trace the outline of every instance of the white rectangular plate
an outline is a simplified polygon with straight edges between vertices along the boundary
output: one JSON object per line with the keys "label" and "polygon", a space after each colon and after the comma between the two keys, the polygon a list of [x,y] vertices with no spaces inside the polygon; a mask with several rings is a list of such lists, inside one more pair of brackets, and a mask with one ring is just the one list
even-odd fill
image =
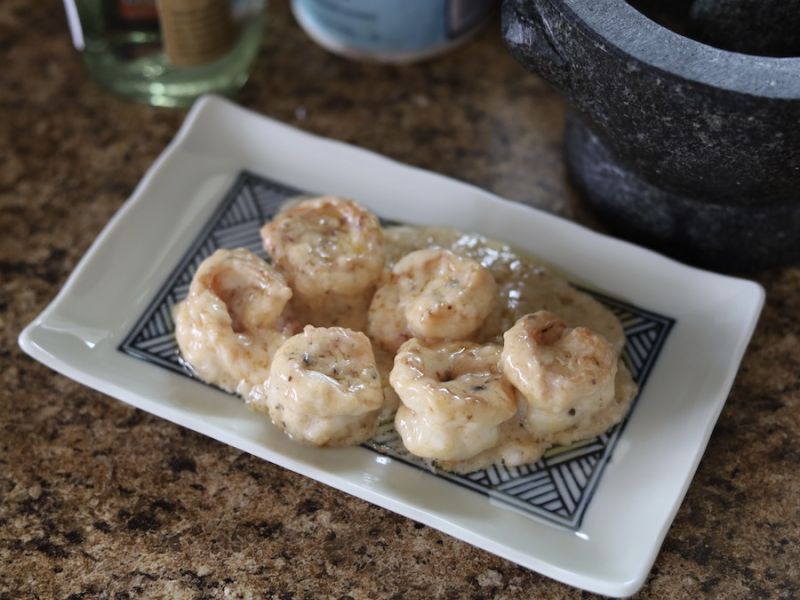
{"label": "white rectangular plate", "polygon": [[[701,271],[520,204],[511,203],[472,186],[395,162],[370,152],[298,131],[214,97],[197,101],[177,136],[154,164],[130,198],[91,247],[54,301],[20,334],[20,345],[29,355],[69,377],[137,407],[406,516],[570,585],[607,595],[627,596],[641,587],[698,464],[731,385],[763,304],[764,292],[756,283]],[[611,297],[604,300],[622,317],[628,337],[627,360],[644,385],[626,424],[568,453],[554,453],[530,468],[490,470],[462,478],[440,477],[415,467],[392,442],[365,447],[321,451],[294,443],[235,398],[187,378],[176,365],[168,307],[182,296],[194,264],[217,246],[248,245],[257,250],[257,225],[280,199],[298,189],[354,197],[384,218],[411,223],[456,227],[505,241],[563,270],[575,282]]]}

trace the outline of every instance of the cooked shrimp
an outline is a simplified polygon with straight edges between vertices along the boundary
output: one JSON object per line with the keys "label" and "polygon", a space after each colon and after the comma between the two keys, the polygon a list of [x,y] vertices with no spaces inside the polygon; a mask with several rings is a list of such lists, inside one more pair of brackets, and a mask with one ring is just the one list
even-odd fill
{"label": "cooked shrimp", "polygon": [[377,346],[384,349],[389,353],[393,353],[407,340],[413,337],[409,330],[406,318],[402,308],[400,288],[390,273],[383,284],[379,285],[372,298],[367,314],[367,323],[366,332]]}
{"label": "cooked shrimp", "polygon": [[303,201],[293,205],[278,214],[261,229],[263,244],[279,271],[283,273],[295,294],[292,302],[298,314],[314,325],[348,325],[363,329],[364,315],[383,267],[383,236],[377,217],[353,201],[329,196],[324,196]]}
{"label": "cooked shrimp", "polygon": [[614,398],[618,361],[615,349],[601,336],[583,327],[569,329],[559,317],[547,311],[539,311],[520,318],[505,334],[502,355],[502,369],[508,379],[527,401],[526,427],[533,435],[546,436],[570,428],[604,409]]}
{"label": "cooked shrimp", "polygon": [[436,466],[446,470],[461,473],[469,473],[480,469],[484,469],[493,464],[502,464],[508,467],[519,466],[537,461],[552,444],[552,440],[537,439],[524,428],[523,421],[520,414],[502,423],[499,427],[499,437],[497,443],[482,452],[464,460],[450,461],[437,461]]}
{"label": "cooked shrimp", "polygon": [[292,337],[281,346],[274,357],[270,371],[270,380],[266,400],[268,411],[273,422],[298,441],[320,446],[334,446],[353,445],[363,442],[373,435],[383,401],[383,390],[369,339],[363,333],[341,328],[317,328],[307,325],[302,332]]}
{"label": "cooked shrimp", "polygon": [[384,284],[378,288],[370,306],[368,317],[368,333],[387,349],[394,350],[412,336],[430,340],[467,340],[481,325],[491,310],[496,299],[496,285],[489,271],[473,260],[455,254],[447,250],[435,248],[419,250],[409,253],[395,264]]}
{"label": "cooked shrimp", "polygon": [[495,445],[499,437],[498,426],[514,416],[517,411],[517,403],[512,386],[503,378],[499,365],[501,349],[498,345],[480,345],[468,342],[450,342],[426,346],[417,339],[411,339],[401,346],[396,356],[390,380],[402,403],[397,412],[395,426],[408,450],[421,457],[450,461],[467,459]]}
{"label": "cooked shrimp", "polygon": [[271,357],[283,341],[291,335],[290,324],[283,313],[292,293],[282,276],[267,263],[246,249],[218,250],[201,263],[194,276],[186,300],[179,305],[175,313],[175,334],[183,358],[202,379],[227,391],[246,395],[253,386],[261,384],[268,376]]}
{"label": "cooked shrimp", "polygon": [[614,385],[615,389],[614,396],[610,402],[595,413],[586,413],[582,417],[577,415],[568,426],[547,436],[546,440],[555,445],[567,445],[579,440],[587,439],[597,436],[623,420],[629,409],[638,389],[624,363],[619,361]]}

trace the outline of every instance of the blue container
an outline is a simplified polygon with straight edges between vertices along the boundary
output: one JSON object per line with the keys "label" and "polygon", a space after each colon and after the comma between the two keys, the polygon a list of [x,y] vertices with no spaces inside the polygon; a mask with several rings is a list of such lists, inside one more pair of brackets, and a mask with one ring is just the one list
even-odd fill
{"label": "blue container", "polygon": [[297,20],[310,37],[326,49],[351,58],[398,63],[417,61],[441,53],[464,41],[484,23],[494,4],[494,0],[292,0],[292,9]]}

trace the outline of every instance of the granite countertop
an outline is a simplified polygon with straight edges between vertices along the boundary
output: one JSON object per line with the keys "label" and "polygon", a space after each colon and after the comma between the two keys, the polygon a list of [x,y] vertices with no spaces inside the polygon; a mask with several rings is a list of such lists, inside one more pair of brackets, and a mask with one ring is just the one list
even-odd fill
{"label": "granite countertop", "polygon": [[[269,598],[581,598],[589,596],[414,522],[132,408],[56,374],[25,356],[17,346],[18,332],[50,302],[85,251],[178,128],[185,113],[130,104],[98,89],[88,78],[70,42],[60,1],[5,0],[0,6],[0,231],[0,482],[0,598],[264,597]],[[236,100],[248,107],[301,128],[369,148],[405,162],[446,174],[591,225],[566,182],[560,154],[564,104],[542,81],[524,71],[503,50],[496,21],[471,43],[437,60],[405,68],[351,63],[324,53],[297,28],[284,2],[274,2],[266,37],[251,81]],[[707,450],[640,598],[798,598],[800,587],[800,267],[763,271],[756,279],[767,288],[767,305]]]}

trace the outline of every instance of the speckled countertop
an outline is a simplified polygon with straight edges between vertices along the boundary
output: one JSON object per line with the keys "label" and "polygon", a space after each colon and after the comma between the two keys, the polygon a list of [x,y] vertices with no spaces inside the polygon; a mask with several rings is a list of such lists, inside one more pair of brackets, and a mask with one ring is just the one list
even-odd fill
{"label": "speckled countertop", "polygon": [[[70,44],[60,1],[3,0],[0,13],[0,372],[0,598],[264,597],[269,598],[574,598],[591,596],[548,579],[430,529],[132,408],[62,377],[26,357],[15,343],[20,330],[52,299],[76,263],[179,127],[184,113],[130,104],[104,93],[90,82]],[[560,155],[563,103],[546,85],[514,63],[502,47],[496,22],[470,44],[436,61],[405,68],[357,65],[326,54],[300,33],[284,3],[275,1],[266,38],[251,81],[237,100],[246,106],[307,130],[370,148],[403,161],[475,183],[497,193],[587,222],[564,178]],[[798,598],[800,589],[800,268],[783,268],[758,275],[768,294],[764,313],[706,453],[640,598]]]}

